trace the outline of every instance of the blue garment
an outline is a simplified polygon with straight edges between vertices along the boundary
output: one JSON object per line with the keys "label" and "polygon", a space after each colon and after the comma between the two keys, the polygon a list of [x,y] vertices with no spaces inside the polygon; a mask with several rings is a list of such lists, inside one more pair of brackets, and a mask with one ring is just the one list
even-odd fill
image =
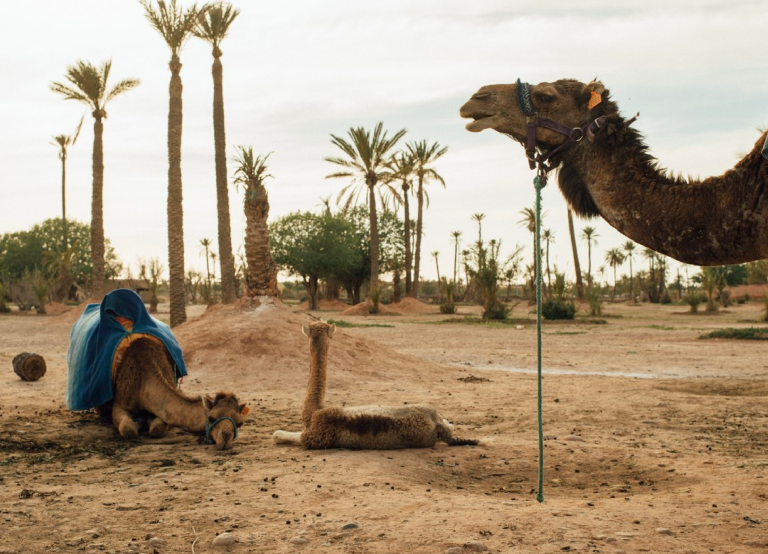
{"label": "blue garment", "polygon": [[[67,359],[68,365],[68,377],[66,399],[68,409],[74,411],[88,410],[112,400],[114,396],[112,382],[112,365],[116,348],[127,335],[136,333],[152,335],[163,342],[175,362],[175,379],[188,375],[181,349],[169,326],[149,315],[139,295],[128,289],[117,289],[107,294],[100,304],[89,304],[72,329]],[[133,320],[133,330],[128,332],[113,316],[119,316]]]}

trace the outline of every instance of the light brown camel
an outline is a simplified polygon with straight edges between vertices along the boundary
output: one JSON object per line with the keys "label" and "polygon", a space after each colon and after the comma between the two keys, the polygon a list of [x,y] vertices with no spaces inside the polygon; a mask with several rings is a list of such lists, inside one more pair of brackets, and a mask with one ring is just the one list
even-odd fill
{"label": "light brown camel", "polygon": [[187,396],[175,387],[174,362],[168,351],[160,341],[144,336],[132,341],[122,354],[113,371],[114,397],[112,401],[97,408],[98,412],[105,417],[111,416],[113,423],[123,437],[131,439],[138,437],[139,426],[133,417],[148,417],[150,436],[159,437],[164,435],[169,426],[176,426],[193,433],[205,435],[206,442],[214,442],[219,450],[229,449],[237,435],[237,429],[242,425],[249,408],[244,404],[240,404],[236,396],[227,392],[219,392],[213,397]]}
{"label": "light brown camel", "polygon": [[[761,156],[760,150],[765,139],[765,132],[753,150],[723,175],[702,180],[686,180],[668,175],[648,152],[640,134],[619,114],[618,107],[602,84],[594,81],[588,84],[567,79],[549,83],[541,83],[530,87],[533,107],[539,116],[573,128],[581,127],[603,116],[602,126],[592,136],[555,155],[553,162],[558,168],[558,182],[561,190],[574,212],[588,218],[599,215],[620,232],[638,243],[683,262],[698,265],[733,264],[768,258],[768,161]],[[460,116],[474,119],[465,127],[472,132],[492,129],[525,143],[527,121],[518,99],[517,84],[483,86],[460,110]],[[538,126],[535,137],[538,150],[546,154],[565,141],[566,136]]]}
{"label": "light brown camel", "polygon": [[303,432],[276,431],[273,435],[274,442],[300,445],[308,449],[344,448],[353,449],[392,449],[432,447],[440,440],[453,446],[478,444],[477,441],[452,438],[453,425],[441,417],[435,408],[428,405],[336,407],[324,407],[327,371],[327,357],[330,340],[335,331],[335,326],[322,322],[314,322],[308,326],[303,326],[302,331],[310,340],[310,375],[302,412]]}

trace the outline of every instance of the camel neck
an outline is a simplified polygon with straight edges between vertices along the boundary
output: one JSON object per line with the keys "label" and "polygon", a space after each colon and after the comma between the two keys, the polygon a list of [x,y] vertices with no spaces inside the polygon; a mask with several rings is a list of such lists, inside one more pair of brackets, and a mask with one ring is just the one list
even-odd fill
{"label": "camel neck", "polygon": [[165,380],[153,374],[146,381],[143,387],[144,405],[152,406],[154,414],[170,425],[179,427],[189,432],[198,433],[204,433],[206,429],[207,413],[200,396],[188,396],[182,393]]}
{"label": "camel neck", "polygon": [[309,380],[302,413],[302,418],[304,427],[308,427],[313,413],[317,410],[323,408],[326,384],[327,355],[329,347],[329,338],[326,336],[316,336],[311,338],[310,343],[310,361]]}
{"label": "camel neck", "polygon": [[609,135],[604,128],[595,144],[585,141],[563,154],[563,163],[558,176],[560,188],[576,212],[582,215],[599,215],[620,232],[636,242],[681,261],[697,265],[732,264],[768,257],[768,244],[765,240],[765,212],[768,207],[763,191],[768,181],[768,163],[761,159],[762,137],[751,153],[725,174],[701,180],[672,177],[661,170],[636,131],[625,126],[623,121],[614,122],[615,133]]}

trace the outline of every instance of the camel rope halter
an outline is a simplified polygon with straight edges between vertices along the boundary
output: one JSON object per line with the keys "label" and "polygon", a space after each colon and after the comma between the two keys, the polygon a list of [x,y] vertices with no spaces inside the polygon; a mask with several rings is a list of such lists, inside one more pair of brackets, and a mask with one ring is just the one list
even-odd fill
{"label": "camel rope halter", "polygon": [[211,432],[215,426],[225,420],[228,420],[232,423],[234,431],[234,435],[233,440],[237,438],[238,434],[238,427],[234,419],[228,416],[224,416],[219,418],[212,422],[208,419],[208,414],[206,414],[206,427],[205,436],[203,440],[204,444],[214,444],[215,442],[211,435]]}

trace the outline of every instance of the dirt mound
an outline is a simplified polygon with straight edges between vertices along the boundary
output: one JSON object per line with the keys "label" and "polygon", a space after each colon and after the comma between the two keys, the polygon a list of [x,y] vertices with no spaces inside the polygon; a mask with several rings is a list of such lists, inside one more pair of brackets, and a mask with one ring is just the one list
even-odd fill
{"label": "dirt mound", "polygon": [[740,286],[730,287],[731,299],[733,300],[747,296],[753,299],[763,299],[766,294],[766,287],[763,285],[738,285]]}
{"label": "dirt mound", "polygon": [[101,303],[92,297],[82,302],[78,306],[70,307],[66,310],[57,314],[57,319],[61,322],[65,322],[73,324],[78,320],[89,304],[98,303]]}
{"label": "dirt mound", "polygon": [[59,302],[52,302],[45,305],[44,308],[46,313],[50,315],[58,315],[66,312],[73,308],[71,307]]}
{"label": "dirt mound", "polygon": [[439,312],[438,308],[427,304],[414,298],[406,297],[397,302],[390,305],[390,308],[404,314],[416,314],[437,313]]}
{"label": "dirt mound", "polygon": [[[318,306],[319,311],[340,311],[347,310],[350,306],[350,304],[337,300],[330,300],[320,299]],[[309,310],[309,302],[303,302],[297,306],[297,309],[304,310]]]}
{"label": "dirt mound", "polygon": [[[174,332],[183,349],[185,360],[193,378],[200,376],[208,383],[220,377],[226,379],[224,388],[238,386],[251,388],[256,391],[267,384],[290,391],[303,391],[306,386],[309,363],[309,345],[301,330],[302,325],[315,321],[310,316],[293,311],[279,300],[267,299],[262,303],[257,299],[253,301],[244,300],[231,305],[216,305],[209,307],[202,316],[174,328]],[[433,371],[440,372],[441,368],[435,364],[397,353],[381,344],[346,333],[344,329],[337,329],[331,342],[328,366],[330,387],[345,389],[353,383],[352,376],[356,379],[393,380],[407,375],[411,378],[428,378]]]}
{"label": "dirt mound", "polygon": [[379,314],[371,314],[369,311],[370,302],[366,301],[350,307],[341,313],[340,315],[347,316],[357,316],[380,315],[402,315],[401,313],[392,309],[386,305],[382,304],[379,304]]}

